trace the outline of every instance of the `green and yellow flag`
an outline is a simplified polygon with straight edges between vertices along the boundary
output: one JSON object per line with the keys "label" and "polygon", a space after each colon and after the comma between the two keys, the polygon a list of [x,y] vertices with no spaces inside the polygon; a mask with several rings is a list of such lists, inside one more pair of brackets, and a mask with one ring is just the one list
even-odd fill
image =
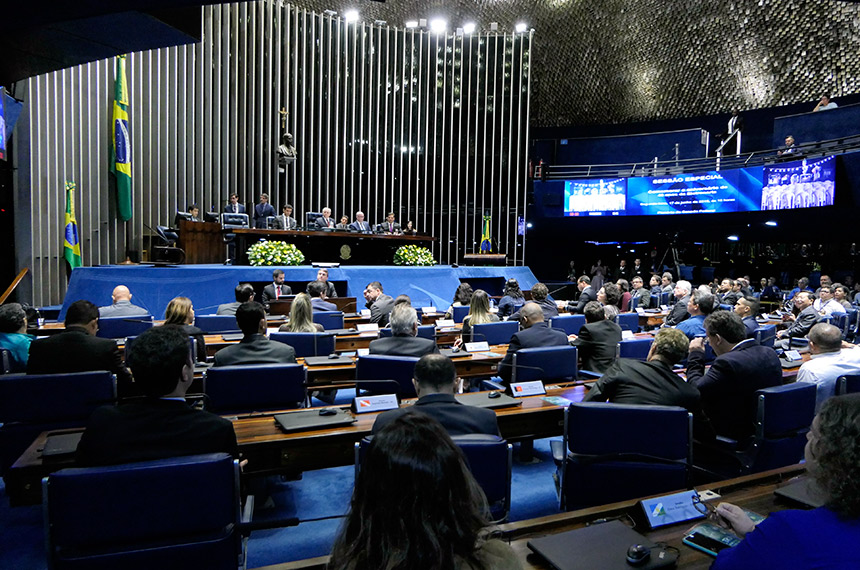
{"label": "green and yellow flag", "polygon": [[121,220],[126,221],[130,220],[132,216],[132,190],[130,152],[130,142],[128,120],[128,87],[126,77],[126,55],[121,55],[116,57],[115,93],[114,97],[112,121],[112,135],[110,139],[110,172],[114,174],[116,180],[118,215]]}
{"label": "green and yellow flag", "polygon": [[65,229],[64,256],[71,269],[82,266],[82,260],[78,228],[75,215],[74,199],[75,183],[67,180],[65,187],[66,194]]}
{"label": "green and yellow flag", "polygon": [[491,216],[486,215],[483,216],[482,235],[480,250],[481,253],[492,253],[491,230]]}

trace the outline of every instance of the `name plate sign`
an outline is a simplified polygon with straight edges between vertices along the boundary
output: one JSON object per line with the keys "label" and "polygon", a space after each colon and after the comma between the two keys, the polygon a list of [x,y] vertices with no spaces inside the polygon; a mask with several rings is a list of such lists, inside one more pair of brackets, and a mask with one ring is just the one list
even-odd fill
{"label": "name plate sign", "polygon": [[475,342],[465,343],[465,350],[470,353],[474,352],[489,351],[490,349],[488,344],[485,340],[480,342]]}
{"label": "name plate sign", "polygon": [[388,410],[397,409],[399,405],[396,394],[382,394],[384,395],[364,396],[354,398],[352,408],[354,412],[360,414],[362,413],[377,412]]}
{"label": "name plate sign", "polygon": [[515,383],[511,383],[512,396],[516,398],[522,397],[547,394],[542,381],[537,380],[535,381]]}

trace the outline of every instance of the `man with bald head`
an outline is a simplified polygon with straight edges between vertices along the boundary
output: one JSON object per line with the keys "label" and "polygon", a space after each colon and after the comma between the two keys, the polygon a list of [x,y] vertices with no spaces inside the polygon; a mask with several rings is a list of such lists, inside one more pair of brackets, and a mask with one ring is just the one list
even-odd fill
{"label": "man with bald head", "polygon": [[117,285],[112,293],[112,305],[99,307],[99,318],[110,317],[119,317],[150,316],[149,311],[131,303],[132,294],[126,285]]}
{"label": "man with bald head", "polygon": [[563,346],[569,344],[567,335],[562,331],[549,328],[544,320],[544,314],[541,307],[537,303],[527,302],[520,311],[520,322],[522,330],[512,336],[507,352],[499,367],[499,375],[505,384],[509,384],[512,374],[513,355],[520,349],[525,348],[552,346]]}
{"label": "man with bald head", "polygon": [[842,348],[842,334],[839,328],[833,325],[825,323],[817,323],[811,329],[808,336],[811,359],[801,366],[797,376],[797,382],[807,382],[817,385],[816,406],[816,414],[826,399],[835,395],[836,382],[839,376],[845,375],[860,374],[860,347]]}

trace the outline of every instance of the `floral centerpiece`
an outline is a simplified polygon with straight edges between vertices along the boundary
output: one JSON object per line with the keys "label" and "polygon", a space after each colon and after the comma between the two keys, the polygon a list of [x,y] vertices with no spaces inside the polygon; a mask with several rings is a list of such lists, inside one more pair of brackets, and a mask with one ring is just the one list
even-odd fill
{"label": "floral centerpiece", "polygon": [[421,266],[431,266],[437,264],[431,252],[428,248],[414,245],[406,245],[398,248],[394,255],[394,265]]}
{"label": "floral centerpiece", "polygon": [[247,251],[249,262],[253,266],[294,266],[299,265],[305,260],[305,256],[295,245],[281,241],[267,241],[263,240],[251,246]]}

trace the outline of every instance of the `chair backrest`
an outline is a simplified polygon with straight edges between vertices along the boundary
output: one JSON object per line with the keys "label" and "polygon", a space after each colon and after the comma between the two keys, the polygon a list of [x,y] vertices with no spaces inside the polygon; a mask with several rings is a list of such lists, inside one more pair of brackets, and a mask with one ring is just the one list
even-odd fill
{"label": "chair backrest", "polygon": [[718,309],[721,310],[729,311],[733,310],[733,306],[729,304],[721,303],[718,305]]}
{"label": "chair backrest", "polygon": [[579,334],[580,330],[586,323],[584,315],[575,314],[577,315],[563,315],[550,319],[549,327],[562,330],[567,334]]}
{"label": "chair backrest", "polygon": [[578,373],[577,362],[577,347],[561,345],[559,346],[541,347],[521,349],[514,353],[513,358],[511,382],[521,382],[539,380],[546,382],[555,380],[560,381],[566,381],[575,379]]}
{"label": "chair backrest", "polygon": [[847,320],[845,328],[843,331],[843,339],[853,341],[856,334],[858,319],[858,314],[860,314],[857,309],[851,308],[853,309],[847,309]]}
{"label": "chair backrest", "polygon": [[619,313],[615,318],[615,322],[624,330],[629,330],[635,333],[639,331],[639,314],[635,313]]}
{"label": "chair backrest", "polygon": [[266,219],[266,228],[269,229],[274,229],[275,227],[275,221],[276,217],[274,216],[268,216]]}
{"label": "chair backrest", "polygon": [[472,341],[479,342],[485,341],[490,345],[508,344],[512,336],[519,331],[519,323],[516,321],[500,321],[498,322],[478,324],[472,327]]}
{"label": "chair backrest", "polygon": [[561,470],[562,507],[569,510],[688,488],[690,470],[692,463],[692,415],[684,407],[631,405],[584,402],[571,404],[565,412],[564,445],[567,452]]}
{"label": "chair backrest", "polygon": [[860,392],[860,375],[845,375],[838,378],[836,389],[836,395],[842,395],[852,393]]}
{"label": "chair backrest", "polygon": [[305,333],[283,332],[272,332],[269,336],[270,340],[280,342],[288,345],[294,348],[297,357],[318,356],[328,355],[335,352],[335,342],[336,338],[333,333]]}
{"label": "chair backrest", "polygon": [[399,398],[406,398],[415,397],[416,393],[412,382],[415,365],[420,358],[414,357],[379,355],[367,355],[359,357],[356,363],[356,380],[396,380],[400,386]]}
{"label": "chair backrest", "polygon": [[319,217],[323,217],[321,212],[306,212],[305,217],[306,222],[305,227],[309,229],[314,229],[316,226],[316,221]]}
{"label": "chair backrest", "polygon": [[153,327],[153,318],[150,314],[145,316],[109,317],[100,317],[98,320],[98,328],[97,335],[98,337],[115,339],[136,336]]}
{"label": "chair backrest", "polygon": [[340,311],[314,311],[312,315],[313,321],[315,323],[321,324],[325,330],[344,329],[344,314]]}
{"label": "chair backrest", "polygon": [[628,308],[630,311],[634,311],[637,309],[639,301],[639,297],[631,297],[631,298],[629,302]]}
{"label": "chair backrest", "polygon": [[[435,325],[420,325],[416,336],[420,338],[424,338],[435,341],[435,333],[436,329]],[[386,327],[379,329],[379,334],[380,338],[391,337],[393,334],[391,329]]]}
{"label": "chair backrest", "polygon": [[235,569],[241,566],[242,548],[238,462],[225,452],[103,467],[65,469],[43,479],[43,498],[48,566],[53,569],[84,568],[95,570],[119,568],[180,568]]}
{"label": "chair backrest", "polygon": [[245,213],[222,213],[221,220],[222,227],[227,228],[249,228],[249,216]]}
{"label": "chair backrest", "polygon": [[0,348],[0,374],[8,374],[11,370],[11,354],[9,350],[4,348]]}
{"label": "chair backrest", "polygon": [[[129,336],[131,337],[126,337],[123,350],[124,354],[123,358],[125,362],[129,362],[129,356],[133,351],[133,345],[137,338],[137,336]],[[189,342],[189,349],[193,363],[199,362],[197,350],[197,342],[196,338],[189,336],[188,340]]]}
{"label": "chair backrest", "polygon": [[654,338],[646,338],[638,339],[621,340],[617,346],[617,358],[628,358],[642,361],[646,360]]}
{"label": "chair backrest", "polygon": [[178,239],[178,237],[176,233],[172,231],[168,227],[160,225],[155,225],[156,233],[163,241],[165,245],[171,246],[175,245],[175,244]]}
{"label": "chair backrest", "polygon": [[[490,506],[494,522],[502,522],[506,520],[510,511],[511,498],[512,446],[500,436],[481,434],[452,436],[454,442],[461,450],[465,456],[467,465],[476,481],[483,491]],[[357,478],[372,436],[366,436],[356,443],[354,448],[355,468],[355,477]]]}
{"label": "chair backrest", "polygon": [[757,327],[755,331],[755,339],[757,344],[773,348],[774,346],[776,334],[776,326],[772,324]]}
{"label": "chair backrest", "polygon": [[200,329],[205,333],[210,334],[219,333],[240,332],[238,324],[234,315],[196,315],[194,325]]}
{"label": "chair backrest", "polygon": [[672,292],[671,292],[665,291],[667,292],[662,292],[660,295],[660,301],[659,305],[669,305],[670,300],[671,298]]}
{"label": "chair backrest", "polygon": [[207,398],[207,409],[216,413],[249,413],[257,411],[276,410],[302,407],[307,401],[306,370],[302,364],[260,364],[213,367],[206,370],[203,381],[204,392]]}
{"label": "chair backrest", "polygon": [[750,472],[758,472],[797,463],[803,458],[806,441],[806,435],[810,428],[815,413],[816,385],[812,383],[796,382],[789,384],[764,389],[756,391],[758,403],[754,444],[754,457],[749,466]]}
{"label": "chair backrest", "polygon": [[847,312],[845,313],[832,313],[830,316],[830,323],[838,328],[842,331],[843,338],[846,338],[849,321],[849,316]]}
{"label": "chair backrest", "polygon": [[462,323],[465,317],[469,314],[470,310],[470,306],[453,306],[452,311],[453,319],[455,323]]}

